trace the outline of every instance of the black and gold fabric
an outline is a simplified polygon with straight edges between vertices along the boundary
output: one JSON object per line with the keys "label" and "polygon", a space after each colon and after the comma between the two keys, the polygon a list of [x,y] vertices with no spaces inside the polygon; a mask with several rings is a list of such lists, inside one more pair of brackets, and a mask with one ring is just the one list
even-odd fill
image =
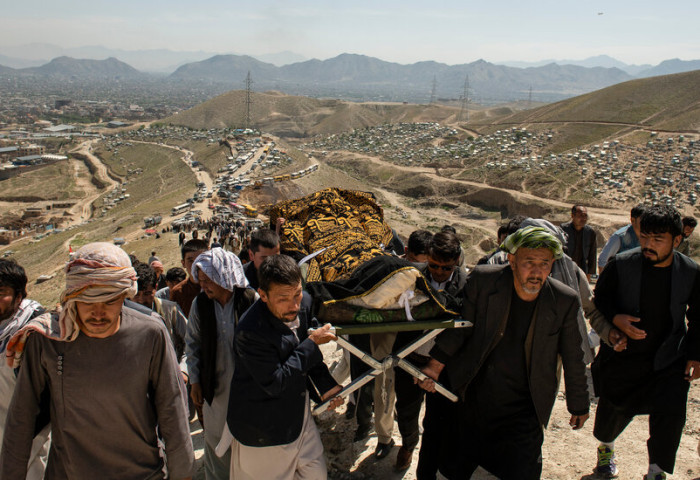
{"label": "black and gold fabric", "polygon": [[307,283],[306,288],[313,298],[313,314],[322,321],[340,325],[345,324],[365,324],[408,321],[406,308],[403,302],[408,301],[412,320],[443,320],[457,317],[459,313],[448,310],[445,306],[448,302],[445,293],[437,291],[431,287],[428,281],[412,263],[398,257],[383,255],[374,258],[362,264],[347,278],[329,282],[315,282]]}
{"label": "black and gold fabric", "polygon": [[327,249],[309,261],[306,282],[323,281],[328,282],[347,277],[360,265],[375,257],[387,255],[383,250],[383,246],[388,245],[392,238],[392,231],[384,220],[382,208],[378,205],[372,193],[334,188],[328,188],[302,198],[280,202],[269,208],[270,225],[274,225],[278,217],[283,217],[285,222],[280,231],[280,244],[282,252],[298,260],[321,249]]}

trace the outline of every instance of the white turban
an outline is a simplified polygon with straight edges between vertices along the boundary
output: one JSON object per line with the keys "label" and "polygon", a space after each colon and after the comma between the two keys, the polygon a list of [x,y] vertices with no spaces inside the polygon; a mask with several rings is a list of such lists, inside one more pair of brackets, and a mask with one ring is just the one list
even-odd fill
{"label": "white turban", "polygon": [[202,253],[197,257],[192,266],[191,273],[192,280],[198,284],[198,270],[200,270],[216,284],[229,291],[233,291],[234,287],[245,288],[250,285],[245,275],[240,259],[233,253],[226,251],[223,248],[217,247]]}

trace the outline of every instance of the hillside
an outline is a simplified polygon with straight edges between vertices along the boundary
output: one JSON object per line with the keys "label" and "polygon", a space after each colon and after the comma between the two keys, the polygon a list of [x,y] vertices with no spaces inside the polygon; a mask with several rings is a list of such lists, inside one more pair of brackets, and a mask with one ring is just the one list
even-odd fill
{"label": "hillside", "polygon": [[426,61],[405,65],[356,54],[343,54],[323,61],[315,59],[279,67],[259,61],[247,56],[222,55],[181,66],[169,78],[173,80],[223,83],[235,88],[242,83],[250,70],[257,90],[273,89],[298,94],[354,99],[365,98],[398,101],[427,102],[430,98],[433,80],[436,86],[435,92],[438,97],[457,99],[463,91],[465,79],[469,75],[470,87],[480,101],[494,102],[528,98],[530,87],[538,100],[551,101],[583,93],[628,80],[633,77],[618,68],[587,68],[579,66],[550,64],[531,68],[515,68],[479,60],[468,64],[452,65],[430,61]]}
{"label": "hillside", "polygon": [[102,60],[77,59],[63,56],[64,57],[57,57],[47,64],[37,67],[32,67],[16,70],[16,73],[49,76],[90,78],[96,79],[105,78],[134,78],[142,76],[143,74],[131,66],[112,57]]}
{"label": "hillside", "polygon": [[700,132],[700,70],[690,72],[630,81],[577,97],[541,107],[533,110],[515,113],[492,121],[490,125],[584,122],[620,124],[618,130],[623,130],[628,125],[638,125],[648,130]]}
{"label": "hillside", "polygon": [[[321,134],[332,134],[348,130],[387,123],[436,121],[442,123],[454,123],[459,113],[459,108],[434,105],[367,103],[344,102],[337,100],[320,100],[307,97],[285,95],[278,92],[252,93],[251,117],[253,126],[263,131],[285,137],[303,137]],[[246,92],[241,90],[229,92],[174,116],[164,119],[160,123],[179,125],[197,129],[236,127],[242,127],[245,123],[245,106]]]}

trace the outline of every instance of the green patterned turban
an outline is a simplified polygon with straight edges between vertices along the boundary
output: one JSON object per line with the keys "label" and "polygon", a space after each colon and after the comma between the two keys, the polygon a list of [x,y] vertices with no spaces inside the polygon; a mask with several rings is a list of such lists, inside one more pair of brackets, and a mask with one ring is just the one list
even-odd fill
{"label": "green patterned turban", "polygon": [[508,236],[500,246],[501,249],[513,254],[521,247],[533,249],[542,248],[548,248],[553,254],[555,259],[562,258],[563,254],[562,244],[550,231],[542,227],[530,226],[518,230],[512,234]]}

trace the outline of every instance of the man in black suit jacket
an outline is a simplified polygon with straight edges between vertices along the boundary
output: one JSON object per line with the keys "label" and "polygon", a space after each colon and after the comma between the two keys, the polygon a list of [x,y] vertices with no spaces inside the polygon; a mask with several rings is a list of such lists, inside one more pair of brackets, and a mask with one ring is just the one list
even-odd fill
{"label": "man in black suit jacket", "polygon": [[561,224],[561,227],[567,235],[567,253],[574,261],[586,274],[589,281],[592,274],[596,274],[597,244],[595,231],[587,224],[588,220],[588,215],[586,207],[577,203],[571,210],[571,221]]}
{"label": "man in black suit jacket", "polygon": [[[227,422],[234,439],[232,446],[231,478],[242,479],[281,478],[326,478],[327,473],[320,436],[310,413],[309,397],[320,403],[336,395],[341,390],[325,366],[319,346],[336,338],[329,330],[329,324],[308,335],[310,316],[311,298],[302,290],[300,269],[291,258],[283,255],[272,255],[262,262],[259,271],[260,285],[258,292],[261,298],[245,313],[236,329],[234,350],[235,368],[231,386]],[[331,402],[330,410],[342,404],[342,398],[338,397]]]}
{"label": "man in black suit jacket", "polygon": [[[560,242],[543,227],[526,227],[509,236],[504,243],[509,253],[509,265],[479,266],[469,274],[464,291],[463,317],[475,323],[473,328],[448,330],[437,337],[436,345],[430,352],[432,358],[423,370],[430,378],[446,382],[461,397],[452,418],[445,418],[446,440],[439,470],[448,478],[468,478],[479,464],[502,479],[538,479],[541,474],[542,429],[547,425],[559,386],[558,363],[563,365],[571,427],[580,429],[588,418],[589,400],[577,314],[579,302],[575,291],[549,276],[554,259],[563,255]],[[427,391],[434,391],[434,382],[428,379],[421,384]],[[451,426],[458,428],[450,439]]]}

